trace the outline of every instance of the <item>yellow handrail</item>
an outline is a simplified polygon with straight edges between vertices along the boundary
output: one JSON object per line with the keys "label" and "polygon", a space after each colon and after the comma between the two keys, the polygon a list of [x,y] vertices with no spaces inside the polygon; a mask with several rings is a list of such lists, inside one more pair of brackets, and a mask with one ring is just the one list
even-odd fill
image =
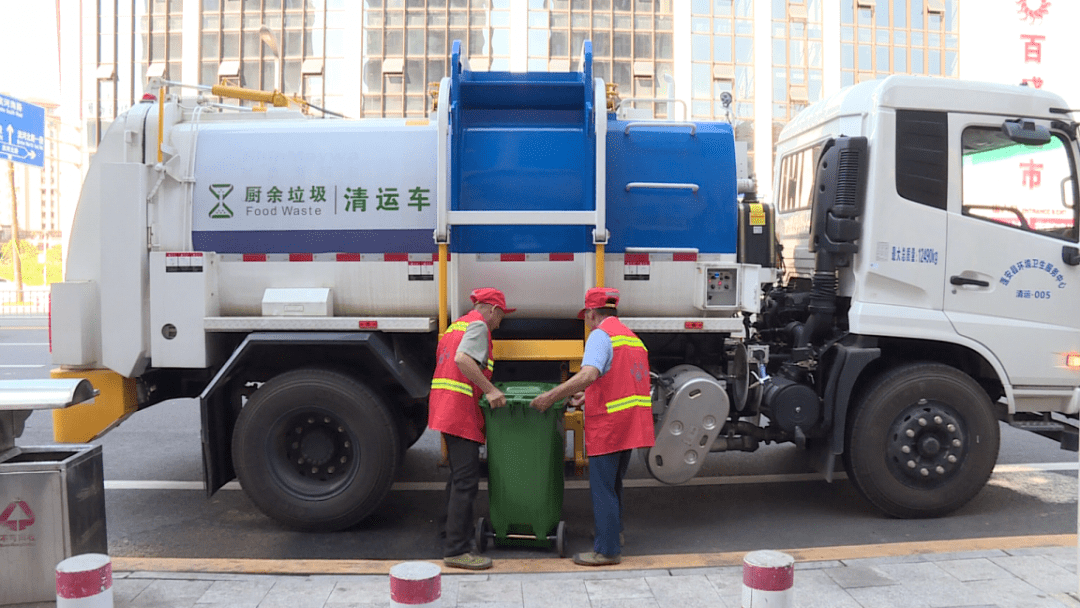
{"label": "yellow handrail", "polygon": [[438,313],[439,337],[445,332],[447,327],[447,286],[448,282],[447,271],[447,243],[438,243],[439,301],[439,311]]}

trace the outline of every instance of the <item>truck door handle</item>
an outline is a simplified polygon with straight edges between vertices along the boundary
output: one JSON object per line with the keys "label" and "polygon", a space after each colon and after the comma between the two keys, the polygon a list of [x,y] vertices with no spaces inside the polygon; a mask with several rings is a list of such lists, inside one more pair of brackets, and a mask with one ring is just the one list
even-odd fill
{"label": "truck door handle", "polygon": [[959,276],[952,276],[949,281],[953,285],[972,285],[980,287],[989,287],[989,282],[984,280],[970,278]]}

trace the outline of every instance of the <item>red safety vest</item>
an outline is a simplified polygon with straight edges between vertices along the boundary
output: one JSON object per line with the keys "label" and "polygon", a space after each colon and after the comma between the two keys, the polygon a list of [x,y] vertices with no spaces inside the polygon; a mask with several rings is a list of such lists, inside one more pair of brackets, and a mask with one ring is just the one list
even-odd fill
{"label": "red safety vest", "polygon": [[[483,392],[463,375],[454,359],[466,329],[470,323],[484,320],[481,314],[474,310],[463,316],[448,327],[437,345],[437,362],[430,390],[428,426],[435,430],[481,443],[485,442],[484,419],[478,403]],[[486,359],[487,363],[482,369],[484,376],[490,380],[494,364],[491,351],[491,335],[488,329],[488,349]]]}
{"label": "red safety vest", "polygon": [[585,390],[584,416],[585,444],[589,456],[603,455],[623,450],[654,446],[654,432],[647,351],[640,339],[616,317],[607,317],[597,328],[610,335],[613,352],[610,370]]}

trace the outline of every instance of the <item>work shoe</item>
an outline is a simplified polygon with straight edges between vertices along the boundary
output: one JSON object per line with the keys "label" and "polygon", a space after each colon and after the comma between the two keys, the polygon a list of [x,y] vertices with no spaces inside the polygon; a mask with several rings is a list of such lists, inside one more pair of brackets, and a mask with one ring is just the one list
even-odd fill
{"label": "work shoe", "polygon": [[594,552],[579,553],[574,555],[573,560],[575,564],[586,566],[598,566],[613,565],[621,563],[621,555],[609,556]]}
{"label": "work shoe", "polygon": [[484,570],[492,567],[492,561],[490,558],[470,553],[465,553],[460,555],[451,557],[445,557],[443,561],[445,566],[472,570]]}

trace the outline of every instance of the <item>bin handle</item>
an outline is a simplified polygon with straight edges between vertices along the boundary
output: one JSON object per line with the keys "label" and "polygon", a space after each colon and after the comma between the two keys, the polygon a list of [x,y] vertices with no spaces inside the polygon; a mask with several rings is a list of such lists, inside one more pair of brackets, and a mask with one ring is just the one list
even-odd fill
{"label": "bin handle", "polygon": [[696,136],[696,124],[692,122],[682,121],[637,121],[626,124],[624,131],[624,135],[628,135],[632,128],[645,127],[689,127],[691,136]]}
{"label": "bin handle", "polygon": [[674,183],[652,182],[629,182],[625,188],[627,192],[633,189],[688,189],[695,193],[699,190],[699,185],[692,183]]}

